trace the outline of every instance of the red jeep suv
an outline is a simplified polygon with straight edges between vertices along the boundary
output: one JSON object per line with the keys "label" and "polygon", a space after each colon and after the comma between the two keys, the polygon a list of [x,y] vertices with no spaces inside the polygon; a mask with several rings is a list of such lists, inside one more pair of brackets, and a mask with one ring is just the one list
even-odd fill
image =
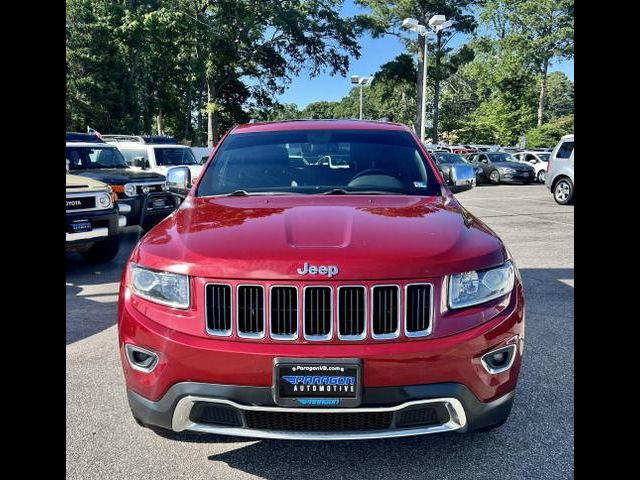
{"label": "red jeep suv", "polygon": [[513,259],[496,234],[462,207],[452,195],[420,141],[406,126],[384,122],[326,120],[255,123],[234,127],[219,143],[202,174],[192,186],[188,169],[180,166],[168,171],[168,186],[187,195],[180,207],[143,237],[134,249],[122,277],[118,312],[119,344],[131,411],[138,423],[156,430],[191,431],[249,437],[328,440],[396,437],[452,431],[465,432],[491,429],[502,424],[510,413],[523,353],[525,308],[522,283]]}

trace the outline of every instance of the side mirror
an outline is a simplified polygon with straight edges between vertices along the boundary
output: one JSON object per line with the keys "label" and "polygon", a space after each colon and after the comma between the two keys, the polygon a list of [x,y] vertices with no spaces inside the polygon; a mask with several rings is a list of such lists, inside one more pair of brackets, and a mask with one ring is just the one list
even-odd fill
{"label": "side mirror", "polygon": [[133,162],[133,163],[135,167],[139,167],[143,169],[149,168],[149,162],[144,157],[140,156],[136,157],[134,157]]}
{"label": "side mirror", "polygon": [[186,167],[174,167],[167,170],[166,180],[166,184],[169,191],[181,195],[187,195],[192,185],[190,169]]}

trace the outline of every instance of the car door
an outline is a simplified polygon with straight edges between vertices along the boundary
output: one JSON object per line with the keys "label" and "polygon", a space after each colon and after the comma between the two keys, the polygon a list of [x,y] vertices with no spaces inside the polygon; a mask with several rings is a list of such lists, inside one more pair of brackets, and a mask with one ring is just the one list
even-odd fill
{"label": "car door", "polygon": [[486,178],[488,178],[490,172],[492,168],[491,162],[486,154],[479,154],[478,157],[478,161],[477,165],[481,167]]}
{"label": "car door", "polygon": [[574,139],[567,139],[559,146],[552,162],[552,167],[554,171],[554,177],[560,174],[568,175],[572,182],[574,182]]}

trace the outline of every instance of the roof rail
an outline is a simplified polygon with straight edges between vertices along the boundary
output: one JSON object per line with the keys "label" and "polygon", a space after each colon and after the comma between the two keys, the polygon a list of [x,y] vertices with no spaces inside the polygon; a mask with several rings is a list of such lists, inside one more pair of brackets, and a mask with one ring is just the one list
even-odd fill
{"label": "roof rail", "polygon": [[134,135],[129,135],[107,134],[103,134],[102,136],[106,141],[117,142],[132,142],[145,143],[144,139],[140,136]]}
{"label": "roof rail", "polygon": [[147,135],[135,135],[113,134],[103,134],[102,136],[105,141],[116,142],[135,142],[145,144],[179,144],[175,138],[171,136]]}
{"label": "roof rail", "polygon": [[66,142],[73,142],[96,143],[106,143],[94,133],[67,132],[66,133]]}

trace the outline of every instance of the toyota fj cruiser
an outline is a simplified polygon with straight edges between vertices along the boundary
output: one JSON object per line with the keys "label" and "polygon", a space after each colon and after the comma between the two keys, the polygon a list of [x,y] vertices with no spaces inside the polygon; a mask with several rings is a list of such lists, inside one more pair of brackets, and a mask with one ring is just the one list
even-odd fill
{"label": "toyota fj cruiser", "polygon": [[149,229],[173,211],[177,202],[175,197],[166,191],[165,176],[154,172],[138,172],[128,166],[119,150],[115,147],[107,144],[95,134],[67,133],[66,152],[67,168],[73,174],[98,180],[108,184],[117,195],[117,204],[120,210],[127,218],[127,225],[139,225],[145,230]]}
{"label": "toyota fj cruiser", "polygon": [[[179,166],[167,171],[168,188],[188,194],[179,208],[141,239],[133,251],[123,273],[119,294],[118,323],[120,353],[131,411],[139,424],[160,430],[204,432],[248,437],[328,440],[394,437],[454,431],[465,432],[492,429],[506,421],[511,409],[523,355],[525,314],[523,286],[513,258],[495,233],[461,206],[449,189],[418,137],[404,125],[378,122],[327,120],[256,123],[234,127],[219,143],[199,179],[191,185],[189,169]],[[332,168],[319,159],[340,153],[344,167]]]}

